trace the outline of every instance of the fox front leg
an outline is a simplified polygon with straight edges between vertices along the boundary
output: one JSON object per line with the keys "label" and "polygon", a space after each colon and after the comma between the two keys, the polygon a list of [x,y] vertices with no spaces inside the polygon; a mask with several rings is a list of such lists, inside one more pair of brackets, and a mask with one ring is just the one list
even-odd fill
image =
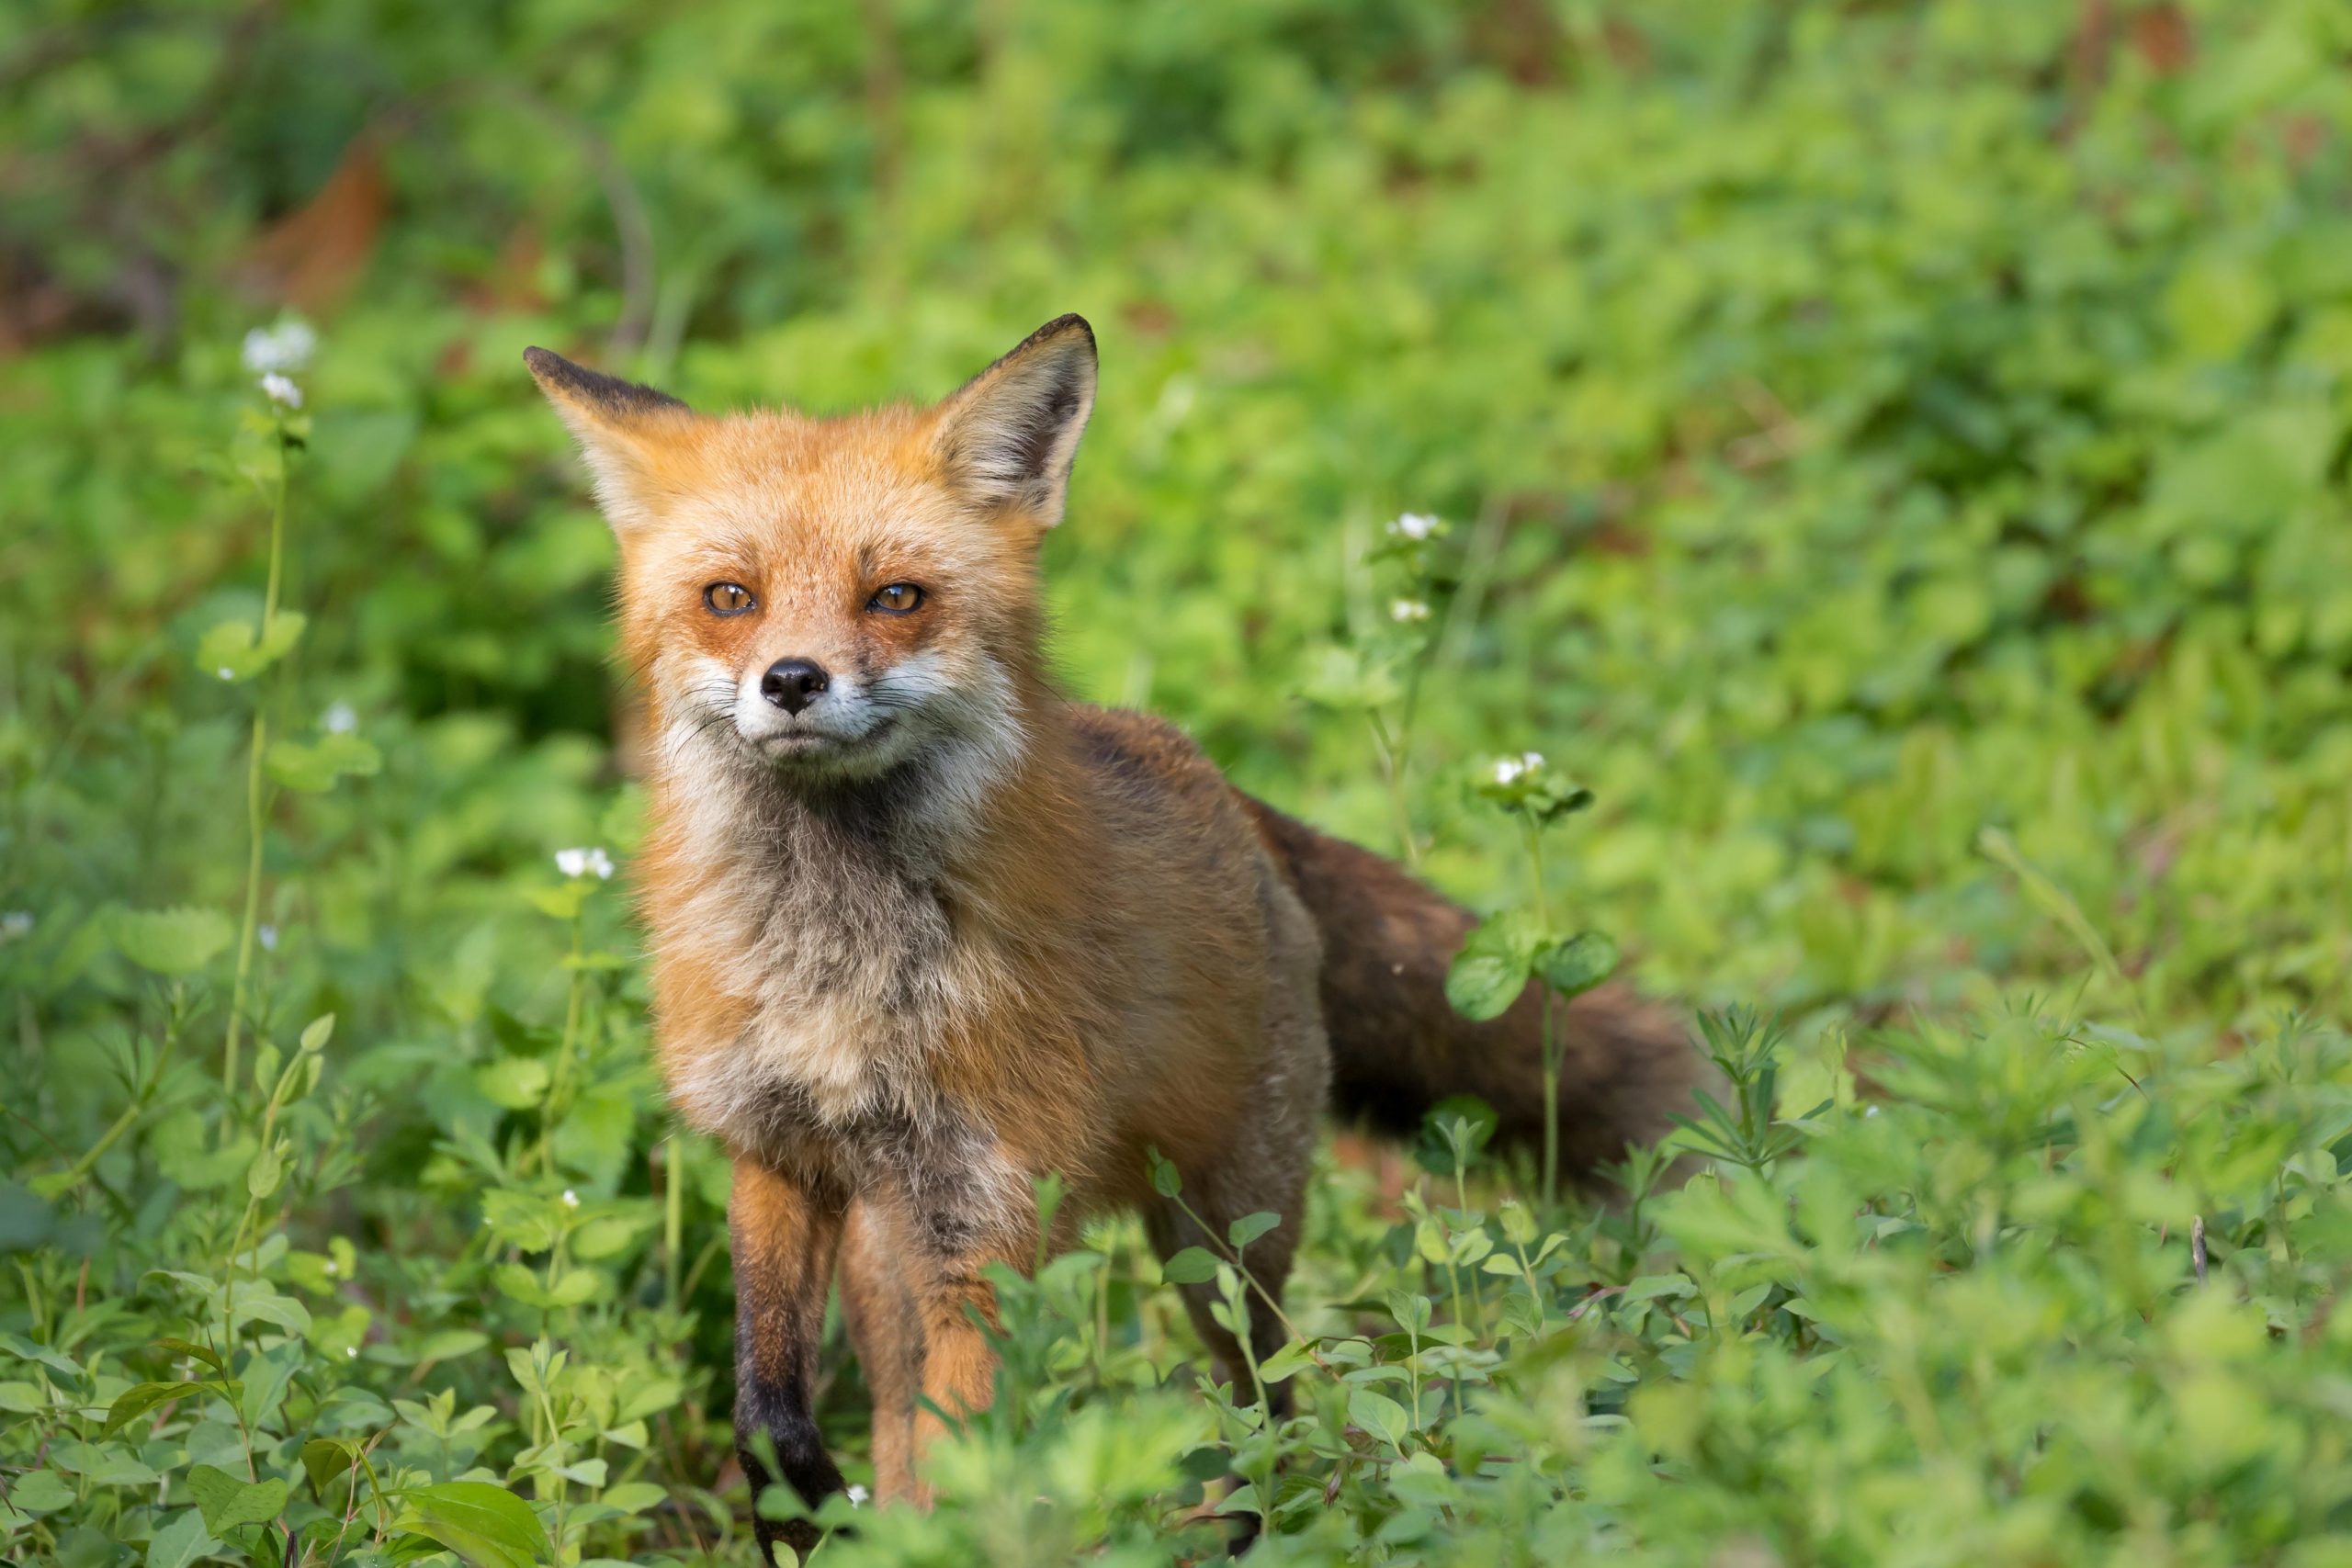
{"label": "fox front leg", "polygon": [[[842,1232],[844,1205],[752,1158],[739,1156],[734,1163],[729,1217],[737,1296],[737,1391],[735,1424],[740,1461],[752,1486],[761,1562],[773,1562],[773,1545],[780,1540],[804,1556],[815,1546],[820,1531],[806,1519],[772,1521],[756,1514],[757,1499],[769,1483],[779,1480],[790,1485],[812,1509],[844,1484],[840,1472],[825,1450],[811,1408],[827,1294]],[[761,1435],[773,1449],[776,1470],[773,1473],[762,1453]]]}
{"label": "fox front leg", "polygon": [[913,1495],[918,1506],[929,1507],[933,1497],[931,1483],[922,1468],[922,1458],[932,1444],[955,1423],[989,1408],[995,1395],[998,1358],[989,1337],[1000,1327],[995,1291],[983,1271],[1000,1262],[1025,1273],[1035,1259],[1038,1239],[1035,1224],[1013,1221],[944,1246],[936,1227],[916,1246],[906,1278],[922,1344],[916,1390],[921,1401],[912,1419]]}

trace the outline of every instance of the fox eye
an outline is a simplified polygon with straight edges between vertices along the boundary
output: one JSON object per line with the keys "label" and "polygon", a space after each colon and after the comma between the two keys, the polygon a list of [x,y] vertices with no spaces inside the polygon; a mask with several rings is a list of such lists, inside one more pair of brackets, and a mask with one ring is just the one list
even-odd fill
{"label": "fox eye", "polygon": [[911,612],[923,603],[925,596],[922,589],[910,583],[897,582],[884,586],[875,593],[868,605],[868,609],[887,614],[902,615]]}
{"label": "fox eye", "polygon": [[707,585],[703,595],[707,607],[715,614],[723,616],[741,615],[755,607],[755,600],[749,591],[740,584],[729,581]]}

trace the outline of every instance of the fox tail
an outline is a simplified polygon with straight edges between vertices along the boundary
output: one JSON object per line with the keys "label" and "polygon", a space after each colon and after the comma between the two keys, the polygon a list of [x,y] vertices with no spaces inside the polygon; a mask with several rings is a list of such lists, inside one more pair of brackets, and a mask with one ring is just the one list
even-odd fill
{"label": "fox tail", "polygon": [[[1261,838],[1317,923],[1323,945],[1319,995],[1331,1053],[1336,1108],[1389,1133],[1410,1134],[1430,1106],[1451,1095],[1475,1094],[1495,1109],[1498,1143],[1536,1143],[1543,1129],[1543,998],[1533,983],[1496,1020],[1474,1022],[1452,1010],[1443,978],[1476,917],[1419,883],[1395,863],[1243,795]],[[1613,982],[1554,1007],[1553,1030],[1564,1047],[1558,1098],[1562,1171],[1581,1176],[1622,1156],[1627,1144],[1657,1138],[1669,1128],[1668,1113],[1690,1103],[1701,1064],[1686,1028],[1668,1011]]]}

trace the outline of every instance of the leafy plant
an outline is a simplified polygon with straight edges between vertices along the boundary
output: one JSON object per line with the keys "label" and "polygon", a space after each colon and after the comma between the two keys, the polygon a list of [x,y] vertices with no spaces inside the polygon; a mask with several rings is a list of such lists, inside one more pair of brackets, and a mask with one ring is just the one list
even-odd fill
{"label": "leafy plant", "polygon": [[[34,0],[0,25],[8,232],[0,260],[0,1557],[67,1564],[743,1562],[752,1500],[729,1469],[726,1162],[663,1110],[625,888],[638,827],[629,673],[610,665],[610,541],[516,360],[536,341],[715,408],[780,400],[820,411],[943,393],[1024,326],[1075,308],[1101,329],[1105,380],[1066,525],[1044,547],[1057,663],[1074,694],[1166,712],[1250,791],[1399,856],[1492,918],[1455,970],[1468,1009],[1567,994],[1612,967],[1701,1017],[1718,1079],[1667,1147],[1627,1150],[1614,1202],[1561,1200],[1486,1153],[1477,1107],[1441,1106],[1404,1163],[1344,1136],[1321,1148],[1279,1350],[1212,1381],[1171,1279],[1256,1310],[1249,1223],[1161,1267],[1131,1221],[1091,1220],[1076,1250],[999,1286],[1005,1373],[998,1404],[933,1451],[932,1513],[837,1503],[820,1563],[1193,1562],[1257,1518],[1253,1562],[2327,1563],[2346,1554],[2347,920],[2352,639],[2352,105],[2344,7],[2324,1],[1863,6],[1204,0],[1131,15],[1067,0],[1010,6],[99,8]],[[816,1405],[852,1481],[870,1485],[859,1378],[836,1341]]]}

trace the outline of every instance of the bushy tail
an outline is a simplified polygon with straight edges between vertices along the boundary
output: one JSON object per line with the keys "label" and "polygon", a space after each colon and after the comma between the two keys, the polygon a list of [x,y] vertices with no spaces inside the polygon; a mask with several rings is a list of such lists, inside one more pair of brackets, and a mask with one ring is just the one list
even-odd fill
{"label": "bushy tail", "polygon": [[[1495,1021],[1475,1023],[1453,1011],[1443,992],[1445,972],[1476,919],[1377,854],[1328,836],[1244,795],[1264,840],[1318,925],[1322,942],[1321,1001],[1333,1059],[1333,1094],[1339,1109],[1390,1132],[1410,1133],[1431,1105],[1452,1094],[1476,1094],[1495,1108],[1498,1142],[1535,1144],[1543,1134],[1542,999],[1533,985]],[[1565,1043],[1559,1112],[1562,1169],[1581,1174],[1620,1157],[1627,1143],[1656,1138],[1668,1128],[1668,1113],[1687,1105],[1701,1066],[1689,1033],[1671,1013],[1611,983],[1554,1008],[1553,1030]]]}

